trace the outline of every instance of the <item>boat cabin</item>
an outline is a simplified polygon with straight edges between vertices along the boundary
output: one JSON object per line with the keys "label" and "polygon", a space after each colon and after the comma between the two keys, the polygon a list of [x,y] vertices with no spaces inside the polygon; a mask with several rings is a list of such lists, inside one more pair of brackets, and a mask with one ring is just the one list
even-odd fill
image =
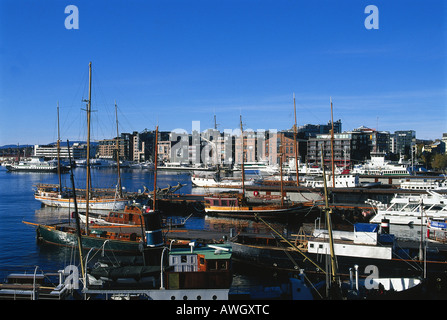
{"label": "boat cabin", "polygon": [[125,207],[124,211],[113,211],[109,212],[108,216],[103,219],[110,223],[124,224],[137,225],[141,225],[143,221],[142,214],[144,208],[140,206],[134,205],[130,205]]}
{"label": "boat cabin", "polygon": [[243,195],[237,194],[231,194],[226,193],[228,194],[221,194],[213,196],[206,197],[204,198],[205,202],[205,207],[237,207],[241,204],[242,196]]}
{"label": "boat cabin", "polygon": [[169,265],[173,271],[167,273],[167,281],[169,289],[187,289],[210,288],[228,288],[231,284],[232,279],[231,264],[231,257],[232,255],[231,246],[225,245],[218,245],[196,246],[194,242],[190,242],[190,248],[171,250],[169,254]]}

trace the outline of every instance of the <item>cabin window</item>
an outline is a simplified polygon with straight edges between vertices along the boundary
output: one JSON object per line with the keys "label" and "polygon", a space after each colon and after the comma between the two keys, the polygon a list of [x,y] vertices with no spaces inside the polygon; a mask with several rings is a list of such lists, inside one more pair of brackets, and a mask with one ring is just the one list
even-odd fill
{"label": "cabin window", "polygon": [[230,199],[229,204],[231,207],[235,207],[236,205],[236,200],[231,200]]}
{"label": "cabin window", "polygon": [[226,261],[219,261],[218,264],[218,269],[221,270],[225,270],[227,269],[227,265]]}
{"label": "cabin window", "polygon": [[186,263],[187,261],[187,256],[186,255],[182,255],[181,258],[181,263]]}
{"label": "cabin window", "polygon": [[210,260],[212,261],[208,261],[208,264],[209,270],[217,270],[217,264],[215,260]]}
{"label": "cabin window", "polygon": [[228,206],[229,202],[228,200],[221,200],[222,206]]}
{"label": "cabin window", "polygon": [[205,259],[202,257],[200,257],[200,264],[203,265],[205,264]]}

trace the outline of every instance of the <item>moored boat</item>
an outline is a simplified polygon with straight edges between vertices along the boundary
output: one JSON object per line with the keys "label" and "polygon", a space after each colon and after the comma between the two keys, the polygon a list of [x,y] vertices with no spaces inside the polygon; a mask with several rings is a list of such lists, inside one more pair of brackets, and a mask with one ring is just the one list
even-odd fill
{"label": "moored boat", "polygon": [[[145,266],[135,265],[131,266],[101,265],[88,271],[88,284],[83,290],[84,294],[93,298],[99,295],[105,295],[118,299],[132,296],[136,298],[155,300],[228,300],[230,288],[232,281],[232,265],[231,261],[232,255],[231,246],[225,245],[213,245],[197,246],[195,242],[190,242],[186,248],[169,249],[165,247],[157,265]],[[167,250],[167,262],[164,258],[163,252]]]}
{"label": "moored boat", "polygon": [[265,198],[256,200],[247,199],[243,194],[235,193],[222,193],[205,196],[204,198],[205,202],[205,211],[207,214],[225,217],[246,218],[254,218],[256,213],[257,214],[265,218],[274,218],[279,219],[286,218],[289,213],[296,213],[304,208],[302,203],[294,203],[287,201],[281,201],[281,197],[274,199],[270,198],[270,199]]}
{"label": "moored boat", "polygon": [[[232,177],[219,178],[215,176],[211,177],[207,176],[193,175],[191,179],[192,184],[197,187],[208,188],[225,188],[238,189],[242,188],[242,182],[240,178],[230,178]],[[251,185],[255,185],[261,183],[262,179],[254,179],[249,179],[243,181],[246,186]]]}
{"label": "moored boat", "polygon": [[[58,164],[53,161],[46,161],[41,157],[33,157],[29,160],[23,160],[17,163],[13,163],[6,165],[6,170],[14,172],[31,172],[52,173],[58,173]],[[61,166],[61,172],[66,172],[70,169],[66,166]]]}
{"label": "moored boat", "polygon": [[[61,192],[59,185],[49,184],[37,184],[34,195],[35,199],[39,201],[44,205],[53,207],[70,208],[74,208],[73,190],[62,188]],[[89,209],[96,210],[123,210],[128,203],[129,202],[127,198],[119,196],[115,190],[98,188],[89,192],[90,197],[88,203]],[[85,190],[78,189],[77,194],[77,200],[78,208],[82,210],[86,210],[87,202],[85,194]]]}
{"label": "moored boat", "polygon": [[[377,278],[389,278],[418,277],[423,275],[425,263],[427,276],[444,274],[447,269],[447,256],[445,252],[427,254],[426,260],[419,258],[420,250],[419,246],[410,246],[402,247],[401,243],[397,244],[394,235],[381,232],[377,224],[356,224],[353,231],[333,231],[334,245],[334,254],[337,260],[338,272],[341,276],[347,278],[353,265],[358,265],[360,277],[364,278],[370,276],[372,271]],[[234,260],[252,266],[262,267],[285,272],[297,272],[301,269],[305,269],[307,276],[324,277],[323,273],[330,250],[328,231],[321,229],[314,229],[313,233],[301,233],[294,238],[290,238],[290,243],[295,243],[295,247],[288,246],[281,240],[271,236],[239,235],[231,241],[233,250]],[[309,262],[314,261],[320,268]]]}
{"label": "moored boat", "polygon": [[427,192],[422,194],[401,194],[397,193],[391,200],[389,206],[378,204],[377,213],[370,221],[372,223],[379,223],[384,219],[388,219],[391,224],[416,225],[427,225],[429,220],[442,222],[447,220],[447,195],[438,193],[427,189]]}

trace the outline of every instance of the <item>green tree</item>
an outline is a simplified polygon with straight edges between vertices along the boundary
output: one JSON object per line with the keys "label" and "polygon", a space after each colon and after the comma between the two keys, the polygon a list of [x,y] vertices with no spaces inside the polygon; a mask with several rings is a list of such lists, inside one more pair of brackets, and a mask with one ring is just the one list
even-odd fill
{"label": "green tree", "polygon": [[431,166],[432,164],[432,168],[440,170],[446,169],[447,167],[447,155],[445,154],[435,154],[432,159]]}

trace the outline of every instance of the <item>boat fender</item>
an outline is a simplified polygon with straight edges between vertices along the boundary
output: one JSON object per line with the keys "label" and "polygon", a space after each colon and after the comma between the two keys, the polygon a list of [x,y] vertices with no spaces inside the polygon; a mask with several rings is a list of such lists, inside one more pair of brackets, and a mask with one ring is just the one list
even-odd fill
{"label": "boat fender", "polygon": [[254,191],[253,194],[254,196],[258,196],[259,194],[259,192],[258,191]]}
{"label": "boat fender", "polygon": [[381,230],[383,234],[389,234],[390,229],[389,226],[390,220],[385,218],[381,220]]}

